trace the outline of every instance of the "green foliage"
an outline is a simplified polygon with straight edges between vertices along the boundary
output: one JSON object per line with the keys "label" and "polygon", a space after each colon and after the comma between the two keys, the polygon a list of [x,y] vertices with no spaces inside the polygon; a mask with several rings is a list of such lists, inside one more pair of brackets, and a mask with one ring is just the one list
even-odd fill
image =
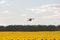
{"label": "green foliage", "polygon": [[0,26],[0,31],[60,31],[60,25],[57,26],[53,25],[47,25],[49,26],[45,25],[10,25],[6,26]]}

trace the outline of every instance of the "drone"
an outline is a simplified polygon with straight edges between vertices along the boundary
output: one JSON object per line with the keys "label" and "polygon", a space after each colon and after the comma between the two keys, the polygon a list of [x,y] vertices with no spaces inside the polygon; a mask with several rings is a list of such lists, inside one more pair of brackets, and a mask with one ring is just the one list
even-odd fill
{"label": "drone", "polygon": [[28,21],[33,21],[35,19],[33,18],[28,18],[27,22]]}

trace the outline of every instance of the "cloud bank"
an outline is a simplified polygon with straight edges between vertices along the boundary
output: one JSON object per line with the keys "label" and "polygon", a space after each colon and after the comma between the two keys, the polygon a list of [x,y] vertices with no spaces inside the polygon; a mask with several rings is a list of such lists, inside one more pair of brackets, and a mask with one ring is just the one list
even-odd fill
{"label": "cloud bank", "polygon": [[32,13],[41,14],[46,14],[47,13],[52,15],[45,15],[40,18],[47,19],[53,19],[60,18],[60,4],[46,4],[48,5],[43,5],[39,7],[27,9],[29,11]]}
{"label": "cloud bank", "polygon": [[[34,8],[27,8],[27,9],[24,9],[22,11],[19,10],[19,11],[18,10],[16,12],[13,10],[13,13],[11,11],[8,13],[8,10],[4,10],[4,11],[2,11],[2,13],[0,13],[2,15],[0,18],[1,19],[0,22],[1,22],[0,24],[2,23],[3,25],[7,25],[7,24],[13,24],[13,23],[16,23],[16,24],[50,24],[51,21],[51,24],[56,24],[56,25],[59,24],[60,21],[58,21],[60,19],[60,4],[47,4],[47,5],[41,5],[42,6],[34,7]],[[29,18],[31,17],[37,19],[34,21],[30,23],[29,22],[26,22],[26,18]],[[3,4],[7,2],[2,3],[0,2],[0,4]],[[9,20],[8,22],[7,20]],[[19,21],[21,22],[19,23]],[[53,20],[53,19],[55,19]],[[56,20],[56,19],[58,19]],[[10,12],[11,12],[11,13]],[[3,14],[2,14],[3,13]],[[8,14],[7,13],[8,13]],[[38,16],[38,17],[37,16]],[[39,19],[40,18],[40,19]],[[55,21],[54,20],[55,20]],[[56,22],[55,22],[56,21]]]}

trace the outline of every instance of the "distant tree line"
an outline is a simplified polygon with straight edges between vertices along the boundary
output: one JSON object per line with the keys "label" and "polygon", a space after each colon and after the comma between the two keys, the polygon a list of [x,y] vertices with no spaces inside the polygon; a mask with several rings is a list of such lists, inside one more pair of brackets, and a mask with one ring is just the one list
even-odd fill
{"label": "distant tree line", "polygon": [[6,26],[0,26],[0,31],[60,31],[60,25],[57,26],[53,25],[47,25],[49,26],[45,25],[10,25]]}

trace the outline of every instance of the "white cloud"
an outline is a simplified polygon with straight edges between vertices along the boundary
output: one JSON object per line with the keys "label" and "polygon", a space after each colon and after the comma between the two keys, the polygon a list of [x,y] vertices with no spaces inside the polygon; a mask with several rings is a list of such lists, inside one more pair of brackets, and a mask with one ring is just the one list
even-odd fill
{"label": "white cloud", "polygon": [[7,10],[0,12],[0,14],[7,14],[8,12],[8,10]]}
{"label": "white cloud", "polygon": [[28,15],[26,14],[21,14],[21,16],[25,17],[26,16]]}
{"label": "white cloud", "polygon": [[0,4],[3,4],[9,2],[6,0],[0,0]]}
{"label": "white cloud", "polygon": [[[49,4],[47,5],[43,5],[39,7],[28,9],[27,10],[33,13],[39,13],[44,15],[40,18],[49,19],[55,19],[53,18],[57,19],[55,18],[60,18],[60,4]],[[46,13],[50,14],[52,15],[45,15]],[[37,14],[37,16],[38,16],[38,15]]]}
{"label": "white cloud", "polygon": [[54,11],[54,14],[52,15],[44,16],[41,18],[46,19],[58,19],[56,18],[60,19],[60,11]]}
{"label": "white cloud", "polygon": [[5,5],[11,6],[11,4],[7,4]]}
{"label": "white cloud", "polygon": [[60,10],[60,4],[50,4],[46,5],[42,5],[42,6],[30,9],[26,9],[34,13],[43,13],[52,11],[56,10]]}
{"label": "white cloud", "polygon": [[8,10],[7,10],[2,13],[8,13]]}

